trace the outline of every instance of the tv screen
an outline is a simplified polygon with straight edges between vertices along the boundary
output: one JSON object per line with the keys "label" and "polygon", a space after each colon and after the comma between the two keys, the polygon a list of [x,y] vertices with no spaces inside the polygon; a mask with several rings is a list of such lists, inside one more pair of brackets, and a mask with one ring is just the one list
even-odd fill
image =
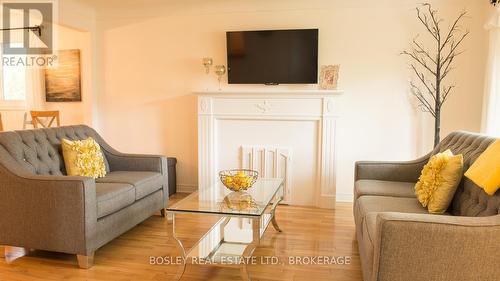
{"label": "tv screen", "polygon": [[229,84],[313,84],[317,83],[318,77],[318,29],[303,29],[299,30],[279,30],[226,32],[227,44],[228,80]]}

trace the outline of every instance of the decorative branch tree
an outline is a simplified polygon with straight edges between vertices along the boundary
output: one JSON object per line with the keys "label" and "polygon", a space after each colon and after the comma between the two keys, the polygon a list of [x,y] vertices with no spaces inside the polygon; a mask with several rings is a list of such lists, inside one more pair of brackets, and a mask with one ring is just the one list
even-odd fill
{"label": "decorative branch tree", "polygon": [[419,108],[425,112],[429,112],[435,119],[434,145],[436,146],[440,140],[440,134],[441,112],[442,107],[452,91],[455,85],[445,85],[444,81],[452,70],[456,58],[463,52],[458,50],[464,40],[469,34],[468,30],[464,31],[460,24],[467,14],[464,10],[448,29],[444,33],[442,27],[443,19],[437,15],[437,10],[433,10],[430,4],[426,3],[416,8],[417,16],[419,20],[424,26],[427,32],[431,35],[435,45],[434,49],[431,51],[424,47],[424,44],[418,41],[418,35],[413,40],[411,49],[401,53],[410,58],[410,68],[417,78],[417,82],[411,81],[410,86],[412,94],[415,96],[419,103]]}

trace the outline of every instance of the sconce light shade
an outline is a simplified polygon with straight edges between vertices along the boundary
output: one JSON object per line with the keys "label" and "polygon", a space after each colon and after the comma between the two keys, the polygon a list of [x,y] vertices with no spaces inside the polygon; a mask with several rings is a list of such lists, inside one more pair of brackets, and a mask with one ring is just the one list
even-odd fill
{"label": "sconce light shade", "polygon": [[221,90],[221,83],[222,77],[226,72],[226,67],[223,65],[216,65],[215,68],[215,73],[218,77],[219,86],[219,90]]}
{"label": "sconce light shade", "polygon": [[216,65],[215,68],[215,72],[218,76],[222,76],[226,73],[226,69],[224,65]]}
{"label": "sconce light shade", "polygon": [[210,69],[210,66],[214,65],[213,64],[213,59],[209,57],[206,57],[202,59],[202,64],[204,65],[206,72],[206,74],[209,74]]}

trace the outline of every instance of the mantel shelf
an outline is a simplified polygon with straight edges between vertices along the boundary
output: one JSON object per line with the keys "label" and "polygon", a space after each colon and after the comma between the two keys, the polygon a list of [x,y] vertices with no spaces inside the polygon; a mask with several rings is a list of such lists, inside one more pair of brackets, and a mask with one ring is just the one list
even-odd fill
{"label": "mantel shelf", "polygon": [[248,88],[246,89],[241,89],[201,90],[197,90],[193,92],[196,95],[205,96],[229,96],[233,95],[246,96],[250,95],[253,96],[286,96],[291,97],[295,96],[299,97],[309,96],[313,97],[324,96],[332,96],[339,95],[343,94],[344,90],[330,90],[308,89],[275,89],[271,88],[267,89],[261,88]]}

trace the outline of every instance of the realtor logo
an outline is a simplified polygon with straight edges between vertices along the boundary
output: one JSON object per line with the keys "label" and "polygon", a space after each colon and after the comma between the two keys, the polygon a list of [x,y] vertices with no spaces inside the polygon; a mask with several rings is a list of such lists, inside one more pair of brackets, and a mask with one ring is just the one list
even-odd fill
{"label": "realtor logo", "polygon": [[2,2],[3,32],[3,53],[9,55],[35,55],[33,54],[43,55],[52,54],[53,46],[53,3],[46,3],[34,2],[30,3],[24,2],[20,3]]}

